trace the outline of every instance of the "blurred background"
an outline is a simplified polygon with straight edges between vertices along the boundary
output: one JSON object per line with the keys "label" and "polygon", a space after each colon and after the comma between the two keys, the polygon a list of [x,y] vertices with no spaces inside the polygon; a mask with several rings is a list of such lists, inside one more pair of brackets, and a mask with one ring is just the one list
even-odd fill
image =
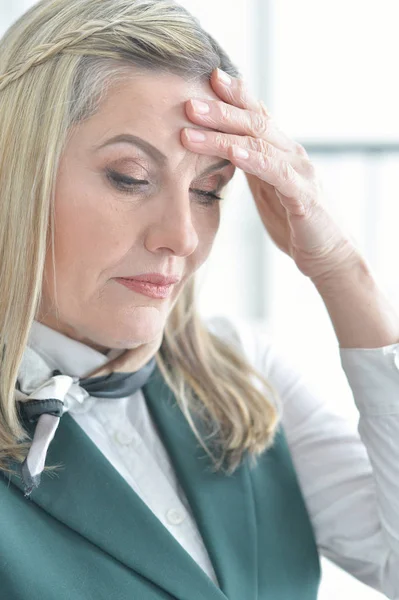
{"label": "blurred background", "polygon": [[[282,130],[306,148],[323,182],[328,207],[354,239],[371,266],[379,284],[395,304],[399,301],[399,278],[396,267],[398,209],[399,135],[399,89],[397,78],[399,3],[395,0],[300,0],[179,0],[221,44],[239,68],[253,93],[263,100]],[[223,314],[248,321],[267,330],[292,363],[298,367],[335,411],[341,413],[356,427],[358,415],[348,383],[341,367],[337,340],[323,302],[311,282],[299,272],[292,260],[276,248],[263,228],[242,172],[238,172],[223,207],[223,217],[211,257],[200,271],[200,311],[205,316]],[[319,600],[375,600],[385,597],[359,582],[323,557]],[[0,34],[34,2],[30,0],[0,0]]]}

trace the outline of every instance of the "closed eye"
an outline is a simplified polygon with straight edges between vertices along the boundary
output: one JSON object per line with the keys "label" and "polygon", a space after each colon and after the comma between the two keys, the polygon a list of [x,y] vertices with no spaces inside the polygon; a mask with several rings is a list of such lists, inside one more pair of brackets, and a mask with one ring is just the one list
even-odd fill
{"label": "closed eye", "polygon": [[198,190],[191,190],[193,191],[197,194],[207,197],[216,199],[217,200],[222,200],[223,198],[217,194],[217,191],[212,192],[208,191]]}
{"label": "closed eye", "polygon": [[149,182],[146,180],[141,180],[132,178],[114,171],[109,170],[107,173],[108,178],[114,186],[123,191],[128,191],[132,187],[143,185],[149,185]]}
{"label": "closed eye", "polygon": [[[126,193],[131,193],[133,189],[141,186],[145,187],[145,186],[149,185],[149,181],[145,180],[141,180],[129,177],[115,171],[108,171],[107,176],[110,180],[113,186],[117,188],[117,189]],[[209,198],[210,202],[223,199],[218,193],[219,190],[209,191],[195,189],[191,189],[191,191],[200,196]]]}

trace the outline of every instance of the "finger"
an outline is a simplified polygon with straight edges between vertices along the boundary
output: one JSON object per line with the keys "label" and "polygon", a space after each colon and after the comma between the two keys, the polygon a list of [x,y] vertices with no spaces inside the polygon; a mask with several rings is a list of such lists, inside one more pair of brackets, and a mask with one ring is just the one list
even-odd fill
{"label": "finger", "polygon": [[[230,155],[229,151],[233,145],[237,145],[245,149],[257,152],[276,160],[281,161],[287,161],[287,155],[282,151],[265,140],[248,136],[242,136],[231,134],[226,134],[218,131],[184,128],[182,131],[181,140],[184,146],[194,152],[229,159]],[[302,168],[303,158],[298,155],[289,156],[290,163],[299,170]]]}
{"label": "finger", "polygon": [[[212,86],[218,95],[226,102],[234,105],[240,108],[248,109],[257,111],[262,109],[267,113],[266,107],[250,93],[243,79],[239,78],[234,78],[219,69],[215,69],[212,73],[210,80]],[[229,83],[224,79],[227,77],[231,82]]]}
{"label": "finger", "polygon": [[277,126],[274,120],[265,114],[250,110],[237,108],[222,101],[192,99],[186,102],[186,115],[194,122],[205,127],[214,128],[225,133],[232,133],[240,135],[246,135],[267,140],[275,146],[284,151],[289,151],[296,152],[298,144],[282,132]]}
{"label": "finger", "polygon": [[271,185],[275,188],[279,198],[284,207],[293,214],[300,215],[305,215],[306,196],[306,192],[304,184],[301,178],[292,165],[284,160],[276,160],[256,151],[250,150],[245,151],[241,146],[233,146],[229,152],[229,158],[232,163],[246,172],[252,174]]}

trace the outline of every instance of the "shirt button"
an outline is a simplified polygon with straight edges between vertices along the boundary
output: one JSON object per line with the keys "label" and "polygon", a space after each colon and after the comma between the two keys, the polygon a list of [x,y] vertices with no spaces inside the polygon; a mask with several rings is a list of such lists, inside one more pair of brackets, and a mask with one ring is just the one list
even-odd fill
{"label": "shirt button", "polygon": [[167,521],[171,524],[174,525],[178,525],[182,523],[185,519],[186,518],[184,514],[179,511],[175,509],[169,509],[166,514]]}
{"label": "shirt button", "polygon": [[132,433],[126,432],[122,430],[119,430],[115,432],[114,437],[117,442],[122,445],[129,445],[133,443],[135,438],[134,434]]}

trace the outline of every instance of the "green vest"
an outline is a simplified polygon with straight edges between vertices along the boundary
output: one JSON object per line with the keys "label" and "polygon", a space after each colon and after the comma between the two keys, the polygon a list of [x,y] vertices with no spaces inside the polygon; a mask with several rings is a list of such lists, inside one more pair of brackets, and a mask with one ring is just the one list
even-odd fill
{"label": "green vest", "polygon": [[256,467],[250,468],[247,458],[233,475],[211,472],[211,461],[195,437],[157,367],[143,389],[149,410],[191,507],[221,587],[217,587],[108,461],[68,413],[63,416],[48,452],[47,465],[62,463],[63,469],[54,474],[43,473],[40,487],[24,498],[21,481],[16,477],[0,476],[0,600],[316,600],[320,579],[320,562],[313,532],[281,425],[274,446],[262,454]]}

